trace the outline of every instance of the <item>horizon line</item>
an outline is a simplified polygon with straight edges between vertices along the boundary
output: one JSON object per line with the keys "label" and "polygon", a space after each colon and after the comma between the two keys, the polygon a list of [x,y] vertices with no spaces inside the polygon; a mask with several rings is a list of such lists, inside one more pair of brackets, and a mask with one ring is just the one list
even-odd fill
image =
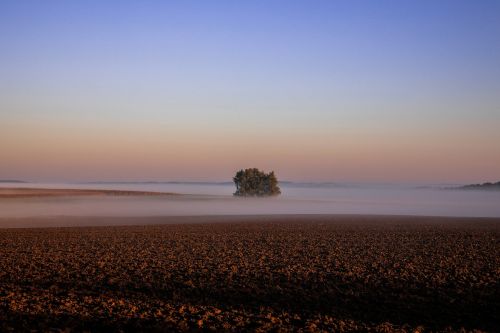
{"label": "horizon line", "polygon": [[[116,184],[130,185],[137,184],[164,184],[207,185],[232,185],[234,181],[208,181],[186,180],[104,180],[82,181],[38,181],[14,179],[0,179],[0,183],[38,184],[43,183],[79,184],[83,185]],[[394,182],[388,181],[305,181],[283,180],[278,183],[285,185],[308,186],[323,186],[327,187],[331,186],[348,187],[359,185],[383,185],[387,186],[394,185],[415,185],[419,184],[421,188],[424,184],[428,186],[432,185],[435,186],[468,185],[485,183],[484,181],[476,182],[443,182],[405,181],[398,181]],[[486,181],[490,183],[495,181]]]}

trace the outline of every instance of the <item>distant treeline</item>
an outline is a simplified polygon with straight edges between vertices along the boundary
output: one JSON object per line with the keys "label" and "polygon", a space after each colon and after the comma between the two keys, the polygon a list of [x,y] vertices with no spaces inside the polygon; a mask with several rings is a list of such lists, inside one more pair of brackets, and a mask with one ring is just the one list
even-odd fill
{"label": "distant treeline", "polygon": [[[108,184],[115,185],[113,184],[124,185],[195,185],[223,185],[227,186],[229,185],[233,186],[233,182],[225,181],[219,181],[221,182],[213,181],[93,181],[89,182],[76,183],[79,184],[83,184],[104,185]],[[283,181],[279,181],[280,185],[288,187],[309,188],[350,188],[363,187],[362,184],[353,183],[319,182],[303,182]],[[390,186],[385,184],[381,184],[378,186]]]}
{"label": "distant treeline", "polygon": [[500,181],[495,183],[487,182],[480,184],[472,184],[459,187],[459,189],[472,190],[500,190]]}
{"label": "distant treeline", "polygon": [[142,185],[146,184],[147,185],[152,185],[156,184],[161,185],[167,184],[172,185],[232,185],[234,182],[220,182],[188,181],[94,181],[90,182],[84,182],[80,184],[109,184],[132,185],[138,185],[138,184]]}

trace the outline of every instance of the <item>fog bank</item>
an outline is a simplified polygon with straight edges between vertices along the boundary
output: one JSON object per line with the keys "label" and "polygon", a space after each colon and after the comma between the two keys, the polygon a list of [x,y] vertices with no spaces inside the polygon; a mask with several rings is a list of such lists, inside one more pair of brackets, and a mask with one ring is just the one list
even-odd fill
{"label": "fog bank", "polygon": [[234,188],[227,184],[80,184],[36,184],[28,183],[11,185],[14,187],[81,188],[129,190],[185,193],[186,195],[163,197],[73,197],[6,199],[0,200],[0,217],[78,216],[183,216],[216,215],[295,214],[351,214],[449,216],[478,217],[500,217],[500,192],[444,190],[428,188],[421,189],[390,186],[356,187],[304,187],[282,186],[283,195],[275,198],[238,198],[231,195]]}

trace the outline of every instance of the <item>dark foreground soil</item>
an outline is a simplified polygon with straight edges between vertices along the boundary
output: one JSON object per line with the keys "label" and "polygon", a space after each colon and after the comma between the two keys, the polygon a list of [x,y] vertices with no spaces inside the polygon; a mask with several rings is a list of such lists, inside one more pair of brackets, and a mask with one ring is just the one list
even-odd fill
{"label": "dark foreground soil", "polygon": [[273,331],[343,331],[404,332],[477,330],[495,332],[500,331],[500,220],[384,217],[255,217],[254,221],[231,223],[205,223],[177,225],[27,229],[0,229],[0,331]]}

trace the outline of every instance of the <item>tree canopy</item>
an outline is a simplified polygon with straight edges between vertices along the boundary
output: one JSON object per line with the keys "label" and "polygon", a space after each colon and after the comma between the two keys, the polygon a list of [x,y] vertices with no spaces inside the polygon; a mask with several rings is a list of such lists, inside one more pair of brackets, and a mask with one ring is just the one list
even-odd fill
{"label": "tree canopy", "polygon": [[233,178],[236,188],[235,196],[275,196],[281,194],[277,179],[273,171],[266,173],[256,168],[249,168],[247,169],[238,171]]}

